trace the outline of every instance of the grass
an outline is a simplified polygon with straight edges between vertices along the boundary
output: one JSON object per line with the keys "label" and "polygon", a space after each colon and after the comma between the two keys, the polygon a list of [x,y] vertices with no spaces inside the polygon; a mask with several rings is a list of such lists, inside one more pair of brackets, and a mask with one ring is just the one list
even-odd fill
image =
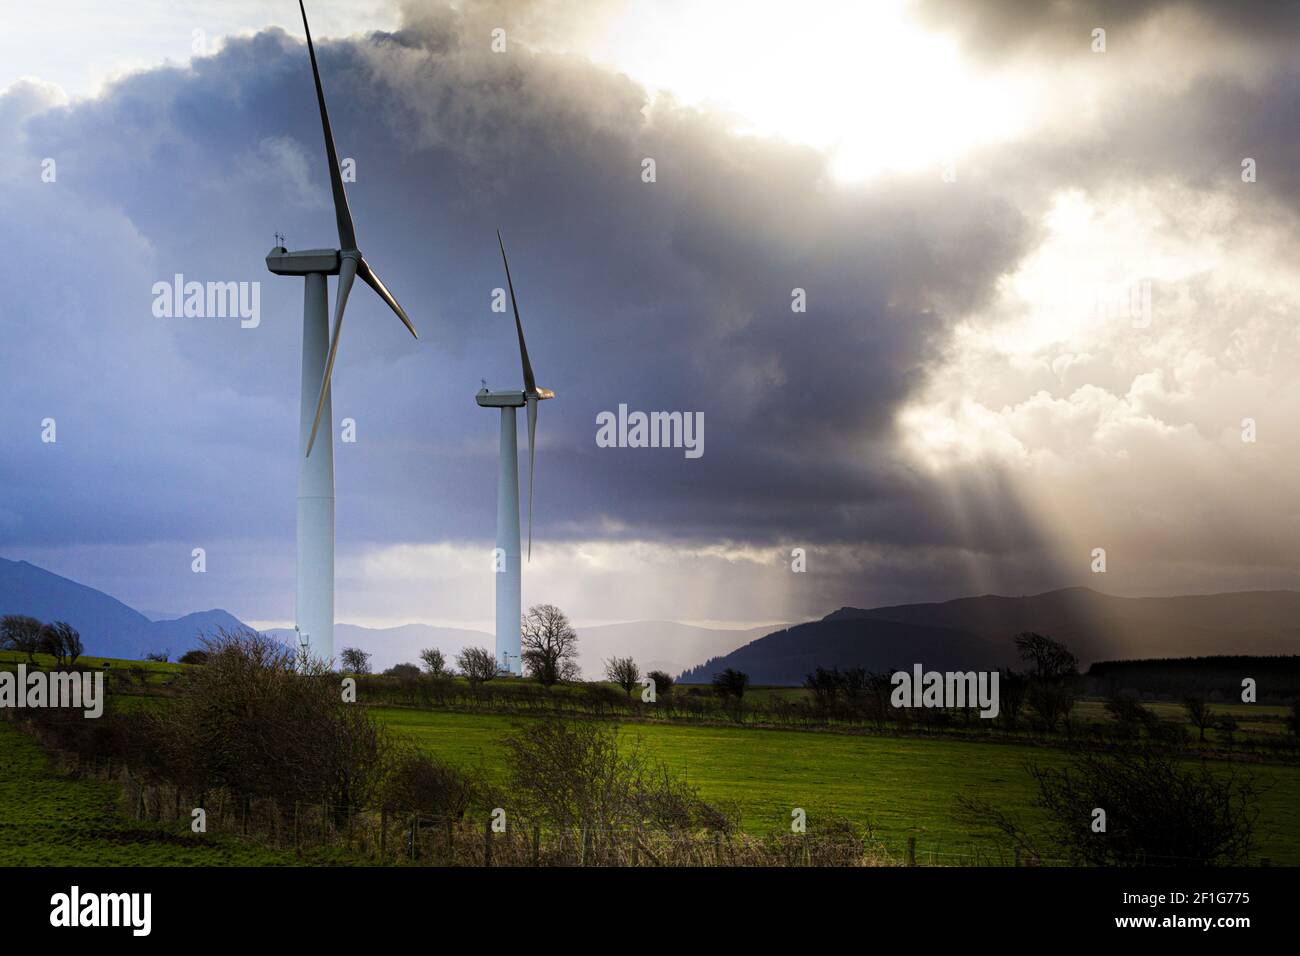
{"label": "grass", "polygon": [[[933,853],[938,862],[956,862],[981,849],[984,859],[996,861],[996,843],[989,837],[974,836],[956,819],[956,796],[967,793],[1028,821],[1035,820],[1034,789],[1024,765],[1031,758],[1047,766],[1061,766],[1065,757],[1058,749],[938,738],[900,738],[670,724],[627,724],[619,730],[626,738],[640,737],[649,751],[669,766],[685,774],[706,799],[737,803],[745,831],[757,834],[788,827],[792,808],[805,808],[811,828],[822,815],[837,813],[874,828],[876,838],[898,850],[914,835],[922,858]],[[480,769],[490,778],[500,779],[504,772],[503,738],[518,717],[376,707],[375,715],[398,735],[459,765]],[[1270,788],[1261,799],[1257,856],[1281,864],[1300,866],[1300,767],[1268,765],[1249,767]]]}

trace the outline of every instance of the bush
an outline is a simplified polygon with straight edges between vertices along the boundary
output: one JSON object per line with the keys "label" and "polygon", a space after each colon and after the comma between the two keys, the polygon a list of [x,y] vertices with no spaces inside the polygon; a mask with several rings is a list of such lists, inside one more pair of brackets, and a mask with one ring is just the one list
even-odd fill
{"label": "bush", "polygon": [[645,676],[654,682],[655,690],[657,696],[665,696],[671,694],[674,686],[674,678],[669,674],[661,670],[651,670]]}
{"label": "bush", "polygon": [[[1190,768],[1168,752],[1148,747],[1122,754],[1082,751],[1073,758],[1072,766],[1060,771],[1035,767],[1031,770],[1040,788],[1039,802],[1050,815],[1058,843],[1082,861],[1093,865],[1190,864],[1208,865],[1245,863],[1251,847],[1259,790],[1250,776],[1233,771],[1214,772],[1205,762]],[[1093,808],[1105,809],[1107,829],[1103,834],[1092,832]]]}
{"label": "bush", "polygon": [[587,842],[587,847],[598,860],[622,840],[635,840],[645,830],[677,836],[702,827],[729,834],[734,828],[735,815],[702,801],[695,790],[661,764],[647,759],[638,741],[629,746],[622,743],[614,726],[591,722],[568,722],[553,719],[516,727],[506,739],[509,792],[526,819]]}
{"label": "bush", "polygon": [[420,668],[416,665],[409,663],[399,663],[389,668],[383,672],[384,676],[396,677],[408,679],[418,679],[421,674]]}
{"label": "bush", "polygon": [[166,762],[175,780],[198,791],[225,786],[246,795],[273,799],[282,810],[297,802],[329,805],[338,820],[345,818],[349,809],[365,805],[379,784],[388,742],[365,708],[342,701],[339,678],[319,662],[297,663],[293,650],[260,633],[244,630],[204,640],[208,664],[188,672],[179,680],[173,705],[156,713],[158,739],[164,741]]}
{"label": "bush", "polygon": [[712,685],[716,693],[723,697],[733,697],[738,701],[743,698],[749,684],[749,675],[732,668],[726,668],[725,670],[712,676]]}
{"label": "bush", "polygon": [[404,750],[396,756],[385,780],[382,795],[383,807],[391,812],[417,812],[434,816],[442,820],[459,821],[473,803],[479,789],[473,781],[460,771],[425,753],[413,750]]}

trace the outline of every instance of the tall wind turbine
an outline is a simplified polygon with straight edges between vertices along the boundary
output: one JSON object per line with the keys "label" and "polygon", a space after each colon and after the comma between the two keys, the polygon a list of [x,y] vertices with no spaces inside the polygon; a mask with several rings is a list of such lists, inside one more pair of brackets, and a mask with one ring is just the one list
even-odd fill
{"label": "tall wind turbine", "polygon": [[[334,593],[334,476],[332,439],[331,374],[336,356],[344,311],[354,278],[360,276],[385,301],[415,337],[417,333],[408,316],[359,251],[339,165],[316,58],[303,2],[299,0],[313,73],[329,169],[340,248],[289,252],[282,246],[275,247],[266,257],[267,268],[274,274],[305,277],[300,420],[297,533],[296,625],[304,652],[317,659],[329,661],[333,655]],[[329,330],[327,278],[330,274],[338,276],[333,333]],[[318,437],[322,416],[327,426]]]}
{"label": "tall wind turbine", "polygon": [[535,437],[538,402],[556,397],[554,391],[537,386],[528,354],[504,246],[499,231],[497,235],[507,277],[519,345],[524,385],[522,390],[490,391],[485,387],[475,395],[478,406],[500,409],[500,430],[497,523],[497,554],[496,577],[495,648],[498,665],[501,669],[517,675],[521,673],[521,576],[519,494],[516,421],[515,408],[527,407],[529,467],[529,491],[528,552],[531,556]]}

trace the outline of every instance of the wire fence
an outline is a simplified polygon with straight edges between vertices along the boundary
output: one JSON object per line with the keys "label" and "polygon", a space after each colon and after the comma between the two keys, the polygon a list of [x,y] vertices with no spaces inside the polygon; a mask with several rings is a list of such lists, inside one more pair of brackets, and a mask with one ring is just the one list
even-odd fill
{"label": "wire fence", "polygon": [[[234,839],[314,858],[374,865],[452,866],[748,867],[870,867],[949,866],[1046,867],[1082,865],[1078,859],[1051,855],[981,837],[959,847],[915,836],[883,840],[870,831],[846,827],[842,818],[826,829],[811,821],[802,832],[687,831],[643,826],[612,826],[580,822],[558,827],[528,820],[523,814],[502,811],[469,813],[454,816],[397,807],[363,808],[297,801],[291,806],[221,788],[193,794],[173,784],[150,781],[122,765],[105,758],[87,762],[65,754],[56,758],[64,772],[112,782],[120,788],[121,811],[136,821],[157,823],[171,830],[187,829],[194,838]],[[1204,864],[1195,858],[1165,857],[1142,860],[1150,865]],[[1262,856],[1251,863],[1266,866],[1272,861]],[[194,828],[201,810],[202,829]]]}

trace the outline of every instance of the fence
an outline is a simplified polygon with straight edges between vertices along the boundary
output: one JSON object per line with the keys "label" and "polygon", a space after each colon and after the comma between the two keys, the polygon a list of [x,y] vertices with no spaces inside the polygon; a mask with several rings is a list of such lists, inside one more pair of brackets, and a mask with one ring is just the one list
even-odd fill
{"label": "fence", "polygon": [[120,788],[121,811],[135,820],[190,830],[196,808],[204,810],[204,830],[194,838],[236,839],[284,851],[295,851],[314,862],[431,866],[772,867],[815,866],[1035,865],[1041,863],[997,847],[955,851],[917,845],[915,836],[896,844],[840,828],[821,831],[811,823],[805,833],[777,832],[761,835],[739,832],[666,830],[649,827],[612,827],[576,824],[566,828],[547,827],[507,813],[503,828],[494,828],[492,816],[449,818],[425,812],[391,808],[363,809],[303,803],[288,806],[222,789],[194,794],[168,783],[151,782],[112,760],[78,761],[74,755],[55,754],[61,771],[114,783]]}

